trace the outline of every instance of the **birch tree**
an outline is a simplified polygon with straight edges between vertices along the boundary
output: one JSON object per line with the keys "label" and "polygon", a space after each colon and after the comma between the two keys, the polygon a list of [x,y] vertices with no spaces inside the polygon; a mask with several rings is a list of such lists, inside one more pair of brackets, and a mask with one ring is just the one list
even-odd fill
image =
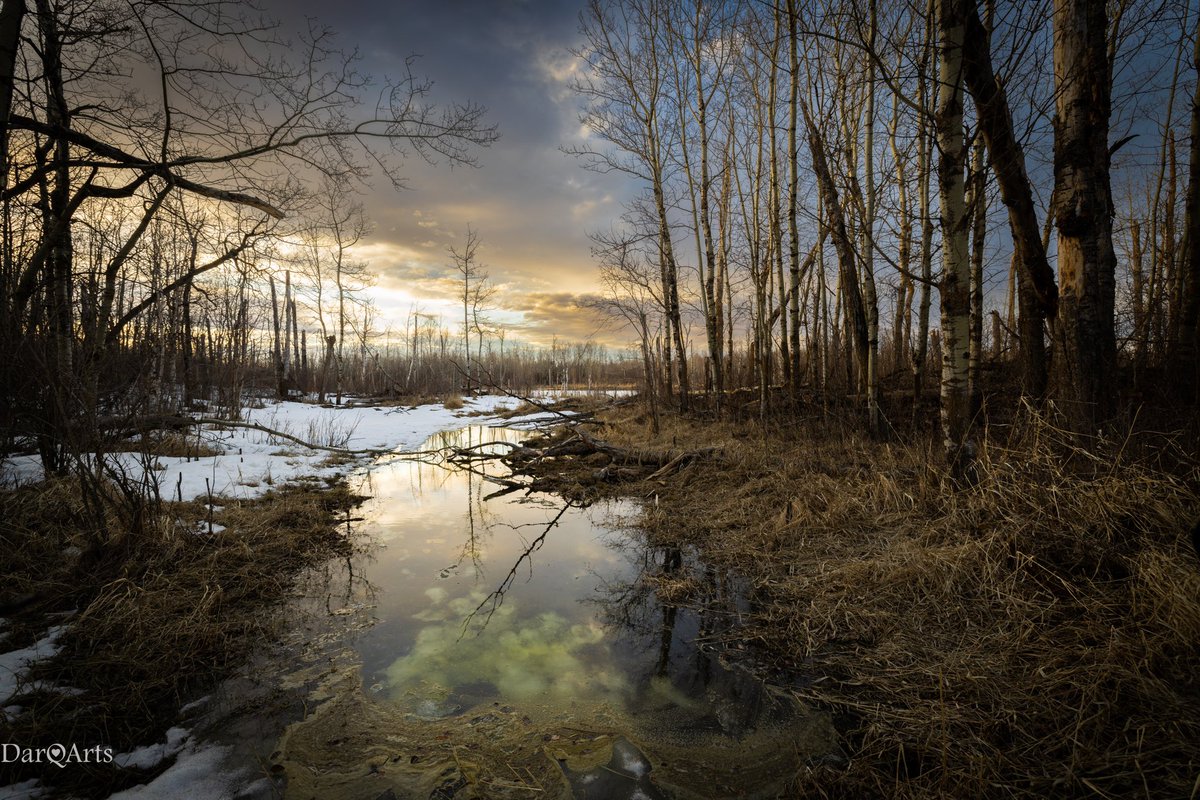
{"label": "birch tree", "polygon": [[575,54],[588,65],[574,87],[589,103],[580,121],[615,148],[612,152],[586,147],[573,148],[567,151],[581,158],[587,168],[603,172],[620,171],[638,178],[649,187],[655,217],[660,273],[667,313],[666,362],[670,370],[673,346],[678,377],[680,408],[688,409],[690,389],[680,301],[679,273],[668,201],[668,157],[676,132],[671,129],[669,88],[671,64],[665,62],[669,49],[664,15],[668,7],[660,0],[591,0],[580,18],[585,46]]}
{"label": "birch tree", "polygon": [[970,309],[969,290],[968,225],[964,175],[966,152],[963,130],[963,61],[964,27],[959,0],[935,0],[938,31],[938,91],[936,124],[939,159],[938,167],[943,251],[940,296],[942,343],[941,414],[945,452],[953,474],[961,476],[969,466],[970,452],[967,442],[970,420],[970,402],[968,384]]}

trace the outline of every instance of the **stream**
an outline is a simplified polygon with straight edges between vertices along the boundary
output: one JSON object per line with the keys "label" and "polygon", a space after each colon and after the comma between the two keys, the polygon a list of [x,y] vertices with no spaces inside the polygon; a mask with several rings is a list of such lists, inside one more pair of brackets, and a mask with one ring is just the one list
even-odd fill
{"label": "stream", "polygon": [[[777,797],[806,763],[835,751],[833,730],[826,718],[803,710],[786,694],[727,664],[707,641],[734,625],[746,607],[743,588],[677,549],[649,547],[641,533],[625,523],[638,512],[632,500],[610,501],[583,508],[553,496],[502,491],[488,476],[504,474],[502,465],[484,461],[468,468],[396,458],[358,477],[368,500],[345,525],[361,543],[354,556],[317,569],[287,609],[284,655],[255,666],[288,697],[299,698],[302,711],[265,720],[245,713],[223,728],[226,739],[245,743],[284,729],[273,747],[258,754],[287,798],[327,798],[630,798]],[[522,440],[528,432],[475,426],[433,437],[422,449]]]}

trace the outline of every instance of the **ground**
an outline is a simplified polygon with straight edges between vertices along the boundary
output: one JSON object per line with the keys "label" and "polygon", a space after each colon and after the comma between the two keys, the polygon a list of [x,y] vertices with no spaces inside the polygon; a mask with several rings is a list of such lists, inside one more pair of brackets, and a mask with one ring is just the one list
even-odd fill
{"label": "ground", "polygon": [[[1030,412],[982,444],[970,482],[950,482],[927,438],[875,443],[834,422],[793,426],[666,415],[657,435],[637,403],[625,403],[581,431],[565,429],[528,445],[554,455],[523,460],[534,480],[581,500],[610,493],[644,500],[637,523],[655,543],[693,553],[679,571],[650,576],[664,600],[702,607],[706,579],[686,566],[693,563],[740,576],[746,586],[746,624],[723,633],[719,644],[805,703],[832,713],[849,760],[817,764],[794,776],[792,792],[812,796],[1190,796],[1200,775],[1200,567],[1188,537],[1200,514],[1200,467],[1192,454],[1161,436],[1150,442],[1134,437],[1085,452],[1043,416]],[[90,597],[88,607],[58,609],[57,628],[10,630],[12,651],[0,659],[0,696],[21,690],[69,704],[80,686],[69,673],[39,668],[94,649],[98,639],[153,640],[139,622],[148,603],[162,605],[188,582],[207,604],[177,612],[220,615],[237,587],[263,585],[244,570],[287,573],[298,542],[321,558],[346,545],[329,531],[354,499],[325,493],[265,491],[282,477],[314,473],[330,479],[370,462],[370,453],[337,458],[270,441],[261,431],[220,433],[221,454],[161,458],[161,487],[185,486],[176,519],[189,530],[186,545],[148,559],[133,591],[127,578]],[[411,410],[360,408],[333,411],[279,403],[253,411],[255,423],[285,426],[294,436],[361,450],[413,445],[438,428],[489,421],[505,401],[477,399],[459,414],[440,406]],[[158,743],[134,736],[122,760],[139,765],[176,754],[175,766],[135,796],[176,796],[189,775],[210,774],[221,753],[164,724]],[[226,583],[202,568],[214,542],[235,542],[255,536],[253,552],[282,543],[279,560],[239,557],[236,547],[218,550]],[[69,518],[69,490],[52,484],[5,494],[7,504],[40,503]],[[253,626],[219,630],[239,640],[270,634]],[[109,621],[81,635],[76,621],[90,615]],[[214,475],[222,475],[223,499],[208,501]],[[236,472],[249,454],[259,481]],[[65,537],[53,543],[61,554],[76,546]],[[222,625],[245,623],[235,614],[221,616]]]}
{"label": "ground", "polygon": [[[44,747],[59,741],[95,741],[114,747],[114,763],[134,770],[88,766],[50,772],[59,784],[98,797],[127,785],[137,797],[176,797],[184,784],[199,797],[233,779],[214,769],[227,753],[221,746],[206,745],[174,725],[175,711],[199,690],[226,675],[275,632],[278,620],[262,611],[282,601],[299,570],[344,552],[352,545],[337,527],[359,500],[345,489],[341,479],[352,471],[367,469],[380,453],[412,451],[433,434],[466,426],[542,414],[512,398],[496,395],[420,405],[374,405],[357,401],[340,408],[297,402],[266,402],[245,411],[241,420],[331,449],[313,449],[257,429],[209,424],[185,432],[132,442],[114,458],[128,475],[128,485],[156,487],[162,505],[151,502],[135,521],[117,514],[98,532],[89,522],[95,514],[82,500],[74,477],[44,480],[34,456],[10,457],[0,472],[0,510],[6,582],[0,589],[0,673],[0,741]],[[45,789],[13,765],[2,766],[0,795],[35,796]],[[160,763],[173,757],[173,766],[162,776]]]}

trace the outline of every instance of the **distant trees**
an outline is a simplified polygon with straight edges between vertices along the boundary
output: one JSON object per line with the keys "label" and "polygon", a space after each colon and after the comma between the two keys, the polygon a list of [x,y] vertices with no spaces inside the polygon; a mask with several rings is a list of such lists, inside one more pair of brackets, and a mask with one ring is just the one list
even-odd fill
{"label": "distant trees", "polygon": [[350,250],[369,233],[370,226],[361,203],[354,201],[344,185],[324,178],[293,242],[289,242],[292,257],[306,277],[312,312],[320,329],[323,351],[318,392],[323,403],[332,373],[335,403],[341,405],[345,376],[345,344],[355,306],[362,302],[362,293],[374,280],[366,263],[351,258]]}
{"label": "distant trees", "polygon": [[[476,105],[434,107],[423,101],[429,86],[410,73],[385,89],[375,112],[355,119],[352,109],[368,81],[334,45],[331,31],[312,25],[292,41],[238,2],[179,4],[152,1],[124,6],[71,1],[13,0],[0,12],[0,114],[3,118],[3,258],[0,267],[0,351],[21,378],[4,380],[5,427],[34,435],[48,471],[64,471],[79,454],[93,450],[102,415],[130,405],[130,371],[147,362],[133,354],[157,350],[163,365],[182,349],[191,370],[201,341],[206,361],[233,360],[253,356],[253,298],[265,286],[258,271],[276,237],[289,233],[289,220],[305,199],[304,177],[354,181],[366,173],[356,153],[364,151],[398,183],[398,157],[410,152],[432,160],[468,161],[496,137]],[[198,294],[199,285],[219,272],[232,297]],[[131,83],[152,75],[154,92]],[[222,339],[214,326],[222,321],[232,327]],[[84,235],[84,220],[97,223]]]}

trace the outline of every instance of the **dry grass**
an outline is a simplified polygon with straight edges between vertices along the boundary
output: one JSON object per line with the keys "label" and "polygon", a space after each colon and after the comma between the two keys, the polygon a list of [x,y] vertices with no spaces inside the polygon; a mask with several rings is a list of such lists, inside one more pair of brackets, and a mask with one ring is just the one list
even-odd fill
{"label": "dry grass", "polygon": [[927,447],[871,444],[853,436],[797,439],[762,435],[753,425],[704,425],[670,418],[653,441],[635,419],[605,431],[609,441],[663,447],[723,445],[722,467],[692,466],[665,483],[638,486],[639,493],[657,496],[641,517],[645,529],[659,543],[695,545],[709,564],[732,570],[748,580],[751,611],[725,637],[733,644],[753,643],[763,661],[797,675],[800,697],[838,712],[853,759],[844,772],[821,767],[797,778],[797,792],[815,795],[912,797],[1195,796],[1200,762],[1200,569],[1186,534],[1200,516],[1200,474],[1194,466],[1165,470],[1123,459],[1121,446],[1093,459],[1042,418],[1027,415],[1000,444],[982,447],[973,486],[952,487],[931,463]]}
{"label": "dry grass", "polygon": [[544,409],[527,401],[521,401],[512,408],[497,409],[495,415],[503,419],[511,419],[516,417],[542,413]]}
{"label": "dry grass", "polygon": [[[77,514],[82,511],[71,481],[63,480],[0,495],[0,511],[9,518],[13,541],[19,541],[17,585],[4,587],[7,600],[28,593],[43,598],[41,608],[74,608],[57,657],[38,664],[29,677],[56,687],[72,687],[78,692],[32,691],[13,700],[27,711],[8,723],[2,739],[36,747],[55,742],[111,746],[117,752],[160,739],[184,702],[240,665],[281,622],[271,610],[287,598],[295,577],[304,566],[349,549],[349,541],[335,530],[335,520],[360,500],[340,486],[325,491],[288,487],[252,501],[227,500],[212,519],[227,529],[211,536],[198,533],[208,511],[199,503],[171,504],[136,537],[114,525],[98,549],[80,540]],[[38,777],[71,792],[103,796],[139,778],[106,765],[0,775],[0,784]],[[62,549],[74,545],[83,555],[65,559]]]}
{"label": "dry grass", "polygon": [[138,437],[122,441],[112,448],[112,452],[132,452],[164,457],[195,458],[217,455],[219,452],[193,436],[188,436],[175,432],[156,431]]}
{"label": "dry grass", "polygon": [[450,395],[444,398],[443,403],[444,408],[448,410],[458,410],[464,408],[464,402],[462,397],[457,395]]}

